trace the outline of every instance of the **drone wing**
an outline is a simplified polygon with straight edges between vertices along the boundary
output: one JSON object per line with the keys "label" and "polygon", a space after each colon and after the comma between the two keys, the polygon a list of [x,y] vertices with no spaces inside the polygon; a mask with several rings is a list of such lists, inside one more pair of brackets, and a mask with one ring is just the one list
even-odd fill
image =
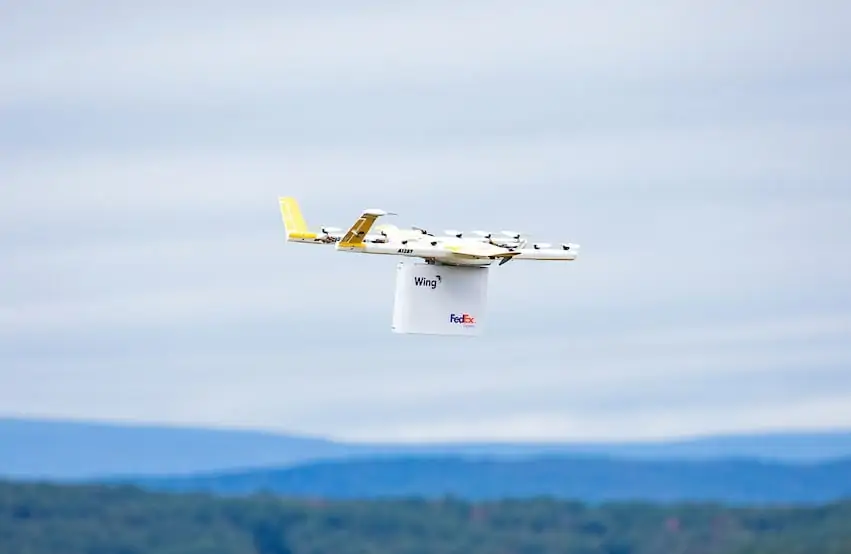
{"label": "drone wing", "polygon": [[472,243],[460,245],[446,245],[445,248],[450,251],[459,256],[474,258],[510,258],[519,255],[520,253],[485,243]]}
{"label": "drone wing", "polygon": [[395,225],[391,224],[384,224],[380,225],[376,225],[373,229],[391,241],[412,240],[416,240],[421,238],[424,236],[421,232],[413,230],[401,229]]}

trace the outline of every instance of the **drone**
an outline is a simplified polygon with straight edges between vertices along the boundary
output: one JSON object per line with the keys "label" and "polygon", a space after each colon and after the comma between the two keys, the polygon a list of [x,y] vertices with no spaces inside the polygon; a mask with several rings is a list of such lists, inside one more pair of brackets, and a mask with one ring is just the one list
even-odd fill
{"label": "drone", "polygon": [[335,227],[320,227],[318,231],[310,231],[297,200],[292,197],[279,197],[279,204],[288,242],[324,245],[333,245],[336,250],[351,253],[397,256],[423,259],[427,264],[466,267],[486,267],[496,263],[502,265],[513,260],[556,261],[572,261],[577,259],[580,245],[567,242],[555,247],[548,243],[529,243],[522,233],[505,230],[498,233],[479,230],[472,231],[469,238],[464,232],[452,229],[435,234],[422,227],[412,226],[408,229],[403,229],[391,224],[375,225],[379,218],[397,214],[380,209],[365,209],[347,230]]}

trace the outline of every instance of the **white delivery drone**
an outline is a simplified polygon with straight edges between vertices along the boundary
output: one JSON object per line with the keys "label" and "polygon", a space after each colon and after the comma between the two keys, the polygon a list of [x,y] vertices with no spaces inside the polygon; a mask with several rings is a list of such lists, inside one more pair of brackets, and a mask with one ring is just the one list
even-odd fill
{"label": "white delivery drone", "polygon": [[375,227],[375,233],[370,233],[377,219],[382,216],[395,214],[378,209],[365,209],[346,233],[336,227],[321,227],[319,232],[309,231],[296,199],[282,196],[279,201],[288,241],[313,244],[334,244],[337,250],[367,254],[378,254],[420,258],[428,264],[459,266],[486,267],[498,259],[500,265],[514,259],[525,260],[574,261],[578,256],[579,244],[562,243],[560,248],[553,248],[547,243],[535,243],[527,248],[527,240],[522,238],[520,233],[502,231],[503,238],[499,240],[490,232],[472,231],[477,238],[465,238],[460,231],[446,230],[444,236],[436,236],[421,228],[413,226],[411,230],[402,230],[393,225],[382,225]]}
{"label": "white delivery drone", "polygon": [[344,233],[341,228],[323,227],[317,232],[309,230],[296,198],[279,196],[279,203],[288,242],[325,245],[333,245],[336,251],[420,258],[425,262],[411,265],[399,263],[393,321],[393,330],[398,333],[416,333],[450,335],[478,335],[486,302],[487,270],[498,259],[500,266],[512,260],[573,261],[578,257],[579,244],[563,243],[557,249],[546,243],[534,243],[527,248],[528,241],[518,233],[503,230],[499,239],[491,232],[473,231],[474,238],[466,238],[461,231],[447,230],[444,235],[437,236],[418,226],[405,231],[393,225],[374,225],[379,217],[396,214],[378,209],[363,210],[357,220]]}

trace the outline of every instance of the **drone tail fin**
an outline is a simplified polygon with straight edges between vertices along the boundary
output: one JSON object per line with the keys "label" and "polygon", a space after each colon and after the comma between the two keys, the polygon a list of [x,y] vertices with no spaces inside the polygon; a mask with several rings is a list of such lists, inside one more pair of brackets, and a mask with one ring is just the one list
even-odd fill
{"label": "drone tail fin", "polygon": [[297,239],[313,239],[317,238],[317,234],[309,231],[305,220],[300,208],[298,201],[292,197],[279,197],[279,204],[281,214],[288,240]]}

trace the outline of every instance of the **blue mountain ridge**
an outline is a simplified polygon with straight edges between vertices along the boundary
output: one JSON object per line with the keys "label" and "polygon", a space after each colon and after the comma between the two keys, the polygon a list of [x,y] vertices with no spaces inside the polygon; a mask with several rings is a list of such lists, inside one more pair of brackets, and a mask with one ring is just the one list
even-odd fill
{"label": "blue mountain ridge", "polygon": [[342,460],[310,463],[296,467],[177,477],[119,479],[114,482],[167,492],[203,492],[224,495],[264,493],[286,496],[337,499],[366,499],[400,497],[438,498],[448,496],[470,500],[492,500],[512,498],[550,497],[584,501],[717,502],[729,504],[816,504],[851,498],[851,460],[803,464],[742,460],[667,461],[618,459],[576,455],[553,455],[522,459],[499,459],[456,456]]}
{"label": "blue mountain ridge", "polygon": [[347,443],[322,438],[253,431],[25,418],[0,418],[0,477],[70,480],[116,477],[124,475],[165,476],[230,471],[240,468],[270,467],[285,468],[319,461],[392,459],[401,457],[484,456],[492,460],[562,456],[599,456],[624,460],[701,461],[738,459],[794,463],[825,462],[851,458],[851,431],[795,433],[773,433],[695,438],[686,440],[623,443],[518,443],[384,444]]}

